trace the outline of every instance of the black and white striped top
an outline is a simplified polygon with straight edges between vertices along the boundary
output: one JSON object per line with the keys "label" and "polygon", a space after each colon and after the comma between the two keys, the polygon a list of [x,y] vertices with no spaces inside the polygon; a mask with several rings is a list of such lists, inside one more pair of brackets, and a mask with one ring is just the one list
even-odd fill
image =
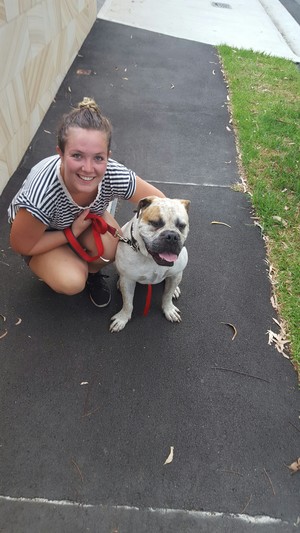
{"label": "black and white striped top", "polygon": [[[64,183],[60,173],[60,157],[56,155],[47,158],[41,161],[33,167],[20,189],[13,199],[8,209],[8,219],[10,223],[14,220],[19,208],[24,208],[51,229],[61,230],[70,226],[74,220],[86,207],[79,206],[73,200]],[[136,186],[136,174],[121,164],[109,158],[106,172],[102,180],[99,185],[96,199],[88,206],[91,213],[102,215],[112,200],[116,198],[120,198],[129,199],[134,194]]]}

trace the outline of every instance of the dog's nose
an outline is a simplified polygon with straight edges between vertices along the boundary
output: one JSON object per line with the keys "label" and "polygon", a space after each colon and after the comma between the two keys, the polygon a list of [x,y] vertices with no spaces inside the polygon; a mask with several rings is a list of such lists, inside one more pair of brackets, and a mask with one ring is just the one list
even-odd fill
{"label": "dog's nose", "polygon": [[172,231],[168,231],[167,233],[166,231],[164,236],[167,241],[171,243],[175,243],[179,241],[178,234],[176,232]]}

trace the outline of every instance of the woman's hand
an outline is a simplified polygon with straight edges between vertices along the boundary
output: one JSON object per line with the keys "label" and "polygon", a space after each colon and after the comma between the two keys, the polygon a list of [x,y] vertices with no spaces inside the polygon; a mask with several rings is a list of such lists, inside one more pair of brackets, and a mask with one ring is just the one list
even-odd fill
{"label": "woman's hand", "polygon": [[86,219],[86,218],[90,211],[89,209],[86,209],[75,219],[71,226],[71,229],[73,234],[76,238],[78,237],[91,225],[92,221],[91,219]]}

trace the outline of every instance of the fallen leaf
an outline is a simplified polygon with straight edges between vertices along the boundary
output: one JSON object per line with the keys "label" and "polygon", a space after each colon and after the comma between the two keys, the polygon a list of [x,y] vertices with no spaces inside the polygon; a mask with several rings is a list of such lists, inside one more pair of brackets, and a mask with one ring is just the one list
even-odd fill
{"label": "fallen leaf", "polygon": [[170,446],[170,451],[169,455],[166,460],[164,464],[165,465],[171,463],[173,461],[174,451],[174,447],[172,446]]}
{"label": "fallen leaf", "polygon": [[0,339],[4,338],[7,334],[8,332],[6,329],[4,333],[0,335]]}
{"label": "fallen leaf", "polygon": [[211,224],[223,225],[228,227],[230,228],[232,227],[228,224],[223,222],[217,221],[212,221]]}
{"label": "fallen leaf", "polygon": [[15,324],[16,325],[17,325],[21,324],[22,320],[21,318],[18,318]]}
{"label": "fallen leaf", "polygon": [[92,70],[90,69],[77,69],[76,74],[79,75],[90,75],[92,72]]}
{"label": "fallen leaf", "polygon": [[272,219],[276,222],[280,223],[285,227],[287,226],[287,222],[279,216],[273,216]]}
{"label": "fallen leaf", "polygon": [[170,88],[173,89],[174,89],[175,85],[173,84],[171,84]]}
{"label": "fallen leaf", "polygon": [[234,333],[232,338],[232,342],[234,340],[237,334],[237,330],[235,326],[233,324],[229,323],[221,322],[223,324],[227,325],[233,329]]}
{"label": "fallen leaf", "polygon": [[259,227],[262,232],[264,231],[264,227],[256,220],[254,220],[254,225],[258,227]]}
{"label": "fallen leaf", "polygon": [[1,314],[0,315],[0,316],[3,320],[3,322],[6,322],[6,316],[5,316]]}
{"label": "fallen leaf", "polygon": [[81,385],[86,385],[89,383],[86,381],[84,381],[79,384]]}
{"label": "fallen leaf", "polygon": [[290,359],[288,355],[284,352],[285,347],[286,346],[284,345],[289,343],[289,341],[282,337],[281,334],[277,334],[272,331],[273,330],[268,330],[267,333],[269,338],[268,339],[268,345],[270,345],[273,343],[278,352],[282,354],[285,358]]}
{"label": "fallen leaf", "polygon": [[213,69],[212,74],[215,75],[215,70],[214,71]]}
{"label": "fallen leaf", "polygon": [[231,132],[231,128],[228,126],[226,126],[227,131]]}
{"label": "fallen leaf", "polygon": [[272,305],[275,310],[279,309],[278,308],[278,304],[276,295],[275,294],[271,296],[270,300]]}
{"label": "fallen leaf", "polygon": [[298,460],[297,460],[289,465],[288,468],[290,469],[292,474],[298,472],[296,471],[300,471],[300,458],[299,456]]}
{"label": "fallen leaf", "polygon": [[50,134],[52,133],[48,130],[44,129],[44,132],[48,134]]}

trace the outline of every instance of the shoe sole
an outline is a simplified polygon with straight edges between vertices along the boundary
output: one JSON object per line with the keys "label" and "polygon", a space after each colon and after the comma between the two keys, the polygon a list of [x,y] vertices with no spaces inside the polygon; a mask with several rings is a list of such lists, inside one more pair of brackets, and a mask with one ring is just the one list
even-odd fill
{"label": "shoe sole", "polygon": [[102,308],[106,307],[110,304],[111,300],[111,295],[108,301],[104,304],[100,304],[100,305],[96,303],[93,299],[91,295],[89,295],[91,302],[97,307]]}

